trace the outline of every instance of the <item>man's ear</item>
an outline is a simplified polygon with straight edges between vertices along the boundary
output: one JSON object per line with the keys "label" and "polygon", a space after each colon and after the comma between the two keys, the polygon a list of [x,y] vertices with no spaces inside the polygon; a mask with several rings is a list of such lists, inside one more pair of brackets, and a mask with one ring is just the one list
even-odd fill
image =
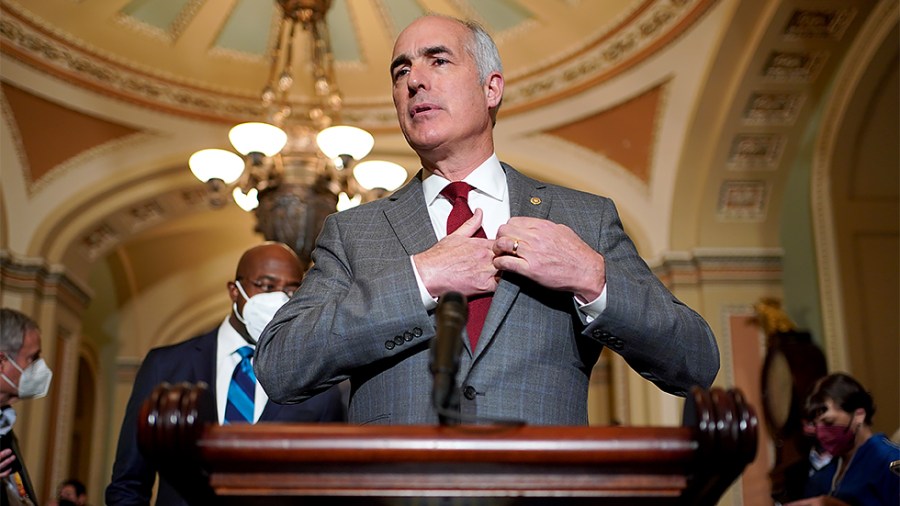
{"label": "man's ear", "polygon": [[236,302],[240,296],[237,286],[232,280],[227,283],[227,288],[232,302]]}
{"label": "man's ear", "polygon": [[493,72],[487,76],[485,83],[485,90],[488,107],[494,109],[498,107],[502,99],[504,87],[504,77],[498,72]]}

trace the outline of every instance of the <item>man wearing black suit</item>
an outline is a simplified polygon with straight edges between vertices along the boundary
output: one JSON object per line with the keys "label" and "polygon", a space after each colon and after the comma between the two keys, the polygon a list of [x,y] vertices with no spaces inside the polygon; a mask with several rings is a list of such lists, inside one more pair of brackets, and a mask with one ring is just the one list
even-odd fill
{"label": "man wearing black suit", "polygon": [[[283,244],[270,242],[248,249],[240,259],[234,280],[227,284],[233,305],[229,317],[217,328],[208,333],[181,343],[151,350],[143,362],[137,375],[120,434],[112,480],[106,490],[105,498],[108,505],[149,504],[157,470],[138,450],[136,431],[140,406],[159,383],[206,382],[214,395],[219,424],[226,423],[226,405],[231,406],[229,391],[232,375],[242,359],[237,350],[247,347],[255,348],[255,341],[245,324],[250,314],[244,307],[255,295],[283,292],[289,297],[298,288],[303,274],[301,265],[295,253]],[[336,387],[296,405],[281,405],[269,401],[264,390],[257,383],[253,402],[253,422],[338,422],[346,420],[340,393]],[[187,504],[166,479],[161,479],[157,496],[157,505]]]}

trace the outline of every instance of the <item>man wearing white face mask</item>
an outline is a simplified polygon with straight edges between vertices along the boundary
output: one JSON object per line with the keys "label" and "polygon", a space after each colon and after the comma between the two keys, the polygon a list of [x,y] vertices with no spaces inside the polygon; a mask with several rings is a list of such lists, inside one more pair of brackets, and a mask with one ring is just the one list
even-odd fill
{"label": "man wearing white face mask", "polygon": [[0,481],[2,488],[0,495],[3,504],[36,504],[36,497],[25,466],[21,459],[16,437],[12,429],[17,415],[11,405],[19,400],[44,397],[48,392],[52,377],[52,373],[40,356],[41,348],[41,339],[39,327],[31,318],[16,310],[1,308],[0,313]]}
{"label": "man wearing white face mask", "polygon": [[[334,388],[297,405],[282,405],[271,402],[252,374],[252,362],[257,338],[274,313],[299,286],[303,275],[302,267],[295,253],[282,243],[267,242],[247,250],[239,260],[234,279],[226,284],[232,304],[230,313],[217,328],[208,333],[181,343],[151,350],[145,358],[137,375],[120,434],[112,479],[105,496],[107,505],[149,504],[157,471],[138,451],[136,432],[138,412],[142,403],[159,383],[206,382],[214,395],[219,423],[306,422],[344,422],[345,416],[340,390]],[[156,500],[159,505],[187,504],[170,484],[161,479]]]}

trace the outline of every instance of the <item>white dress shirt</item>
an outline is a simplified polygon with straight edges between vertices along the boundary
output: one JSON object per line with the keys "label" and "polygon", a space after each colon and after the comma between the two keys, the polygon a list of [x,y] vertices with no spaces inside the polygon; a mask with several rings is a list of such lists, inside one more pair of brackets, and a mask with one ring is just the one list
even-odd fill
{"label": "white dress shirt", "polygon": [[[250,345],[230,324],[227,316],[218,329],[216,360],[216,395],[218,420],[220,425],[224,423],[228,391],[234,370],[242,358],[236,350],[249,345],[255,350],[255,346]],[[253,424],[258,421],[269,398],[257,380],[254,401],[254,415]]]}
{"label": "white dress shirt", "polygon": [[[505,173],[496,154],[492,155],[462,180],[475,188],[469,193],[468,200],[469,206],[473,211],[479,208],[483,209],[483,218],[482,227],[488,239],[495,239],[500,226],[510,219],[510,208],[508,186]],[[453,204],[439,193],[452,182],[443,177],[424,170],[422,186],[429,214],[437,239],[440,240],[447,235],[447,222]],[[576,298],[572,298],[589,323],[605,310],[607,301],[605,284],[599,297],[585,305]],[[422,300],[427,310],[437,306],[437,299],[428,292],[416,268],[415,263],[410,256]]]}

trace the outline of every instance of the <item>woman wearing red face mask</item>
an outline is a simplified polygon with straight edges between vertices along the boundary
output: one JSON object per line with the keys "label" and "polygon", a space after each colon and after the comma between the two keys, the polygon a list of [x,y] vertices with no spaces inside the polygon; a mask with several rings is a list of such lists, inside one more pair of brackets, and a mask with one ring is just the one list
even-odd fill
{"label": "woman wearing red face mask", "polygon": [[900,448],[881,433],[873,433],[871,423],[875,408],[872,398],[855,379],[845,374],[835,373],[820,379],[807,399],[806,408],[809,419],[813,420],[816,437],[822,448],[833,456],[831,462],[814,475],[807,486],[807,492],[811,498],[793,502],[786,506],[854,505],[865,506],[892,506],[900,504],[900,477],[889,469],[892,462],[900,459]]}

